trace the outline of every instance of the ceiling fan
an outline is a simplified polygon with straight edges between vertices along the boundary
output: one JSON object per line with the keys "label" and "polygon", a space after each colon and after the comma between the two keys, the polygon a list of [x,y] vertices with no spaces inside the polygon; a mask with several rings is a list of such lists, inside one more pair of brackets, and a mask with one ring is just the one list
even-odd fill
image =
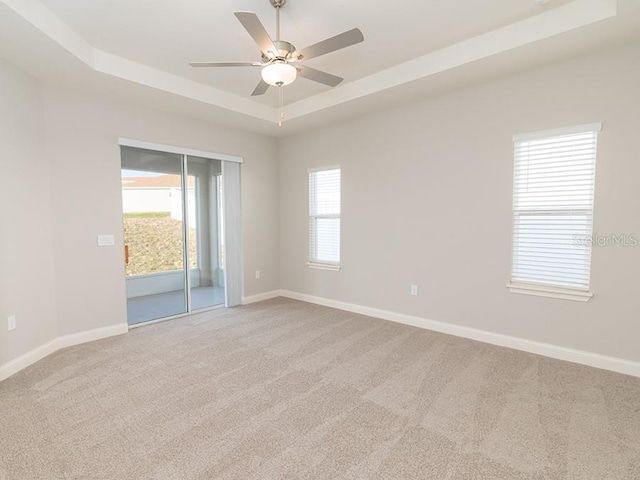
{"label": "ceiling fan", "polygon": [[[270,86],[282,87],[291,83],[295,80],[298,74],[307,79],[332,87],[336,86],[343,81],[343,78],[301,64],[301,62],[365,41],[362,33],[357,27],[299,50],[292,44],[280,39],[280,10],[287,0],[269,0],[271,4],[276,10],[276,39],[272,40],[255,13],[249,12],[235,12],[234,14],[256,43],[260,49],[262,57],[260,62],[190,62],[191,67],[261,67],[261,79],[252,93],[252,96],[263,95]],[[280,105],[282,111],[282,88],[280,88]]]}

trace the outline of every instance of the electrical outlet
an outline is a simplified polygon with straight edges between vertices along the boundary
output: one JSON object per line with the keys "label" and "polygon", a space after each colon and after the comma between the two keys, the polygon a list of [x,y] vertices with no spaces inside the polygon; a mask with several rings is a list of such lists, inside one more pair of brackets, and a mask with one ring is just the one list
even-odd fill
{"label": "electrical outlet", "polygon": [[260,279],[261,277],[261,273],[260,271],[256,271],[255,273],[255,277],[256,279]]}
{"label": "electrical outlet", "polygon": [[411,285],[411,289],[410,291],[412,296],[417,296],[418,294],[418,285]]}
{"label": "electrical outlet", "polygon": [[16,316],[14,315],[7,317],[8,325],[8,331],[11,331],[16,329]]}

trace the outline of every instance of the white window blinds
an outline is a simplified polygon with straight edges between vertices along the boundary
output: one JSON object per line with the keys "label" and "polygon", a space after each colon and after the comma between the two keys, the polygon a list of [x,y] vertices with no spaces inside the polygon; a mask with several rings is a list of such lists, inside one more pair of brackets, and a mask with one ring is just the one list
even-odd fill
{"label": "white window blinds", "polygon": [[587,291],[590,283],[590,272],[597,134],[601,127],[600,123],[556,131],[514,136],[515,150],[513,224],[512,282],[520,282]]}
{"label": "white window blinds", "polygon": [[340,220],[341,172],[339,168],[309,170],[309,263],[314,264],[322,264],[336,266],[340,264]]}

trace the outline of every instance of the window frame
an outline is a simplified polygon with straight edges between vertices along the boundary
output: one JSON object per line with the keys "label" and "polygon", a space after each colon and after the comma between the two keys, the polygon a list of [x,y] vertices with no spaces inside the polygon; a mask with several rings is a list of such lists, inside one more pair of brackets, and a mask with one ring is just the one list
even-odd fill
{"label": "window frame", "polygon": [[551,139],[568,135],[587,133],[595,134],[591,204],[588,208],[581,209],[569,208],[559,208],[553,205],[546,211],[552,211],[556,216],[582,214],[590,216],[588,237],[592,237],[595,205],[595,186],[597,159],[597,149],[599,133],[602,129],[602,122],[594,123],[543,131],[514,135],[513,139],[514,147],[514,158],[513,162],[514,170],[512,200],[511,254],[510,281],[507,286],[511,293],[523,294],[586,302],[594,296],[591,290],[591,262],[593,251],[593,245],[587,245],[589,258],[587,284],[586,288],[574,287],[569,285],[561,286],[550,283],[518,280],[514,280],[514,269],[516,265],[516,231],[517,225],[516,218],[521,215],[530,215],[543,212],[534,208],[526,209],[520,208],[516,209],[517,194],[516,190],[518,186],[516,177],[518,169],[518,157],[517,150],[520,143],[538,140]]}
{"label": "window frame", "polygon": [[[341,216],[342,190],[342,168],[338,165],[332,165],[332,166],[309,168],[307,172],[308,176],[308,238],[309,242],[308,247],[308,259],[307,264],[310,268],[333,271],[339,271],[341,268]],[[311,212],[312,207],[311,188],[312,176],[319,172],[331,171],[338,170],[340,179],[339,190],[340,204],[339,206],[340,212],[336,214],[315,214]],[[318,219],[339,219],[338,246],[338,262],[322,261],[317,258],[317,247],[318,243],[317,230],[312,226],[317,224]],[[311,241],[315,235],[315,241]]]}

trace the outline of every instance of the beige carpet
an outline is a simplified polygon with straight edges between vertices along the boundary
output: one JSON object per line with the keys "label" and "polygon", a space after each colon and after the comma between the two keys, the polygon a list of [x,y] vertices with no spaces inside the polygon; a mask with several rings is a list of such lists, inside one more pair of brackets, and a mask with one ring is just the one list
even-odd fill
{"label": "beige carpet", "polygon": [[136,329],[125,335],[60,351],[0,384],[0,478],[5,479],[429,479],[640,479],[640,379],[598,370],[291,300],[277,299],[244,307],[213,312]]}

